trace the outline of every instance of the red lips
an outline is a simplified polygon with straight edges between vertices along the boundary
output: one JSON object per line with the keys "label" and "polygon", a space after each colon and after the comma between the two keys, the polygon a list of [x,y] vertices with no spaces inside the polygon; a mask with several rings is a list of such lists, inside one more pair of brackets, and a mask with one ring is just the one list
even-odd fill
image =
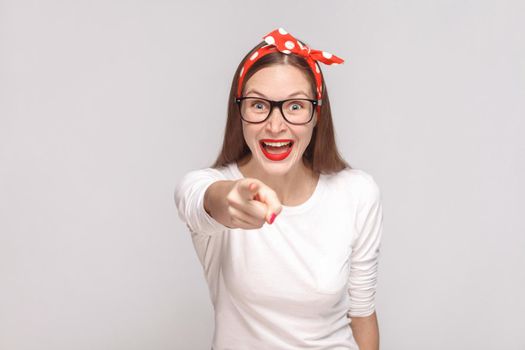
{"label": "red lips", "polygon": [[259,141],[264,142],[292,142],[293,144],[293,140],[291,139],[262,139]]}
{"label": "red lips", "polygon": [[[294,144],[294,141],[290,139],[261,139],[259,143],[262,151],[265,156],[269,159],[273,161],[280,161],[284,159],[290,154]],[[266,149],[263,144],[263,142],[287,142],[287,143],[291,142],[291,145],[286,152],[280,153],[279,154],[269,153]]]}

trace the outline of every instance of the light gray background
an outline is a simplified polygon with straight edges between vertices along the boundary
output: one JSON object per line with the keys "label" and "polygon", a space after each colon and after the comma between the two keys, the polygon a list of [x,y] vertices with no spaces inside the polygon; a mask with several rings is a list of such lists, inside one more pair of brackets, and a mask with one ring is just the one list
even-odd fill
{"label": "light gray background", "polygon": [[345,64],[331,67],[322,65],[328,85],[339,147],[350,164],[372,174],[382,190],[384,205],[384,231],[377,298],[382,349],[525,349],[525,265],[524,182],[525,6],[523,1],[329,1],[325,2],[231,1],[11,1],[0,1],[0,348],[8,350],[75,349],[209,349],[213,330],[213,312],[204,278],[187,230],[177,216],[172,193],[177,182],[188,170],[209,166],[219,152],[225,123],[227,97],[234,71],[243,56],[268,32],[281,26],[313,47],[346,58]]}

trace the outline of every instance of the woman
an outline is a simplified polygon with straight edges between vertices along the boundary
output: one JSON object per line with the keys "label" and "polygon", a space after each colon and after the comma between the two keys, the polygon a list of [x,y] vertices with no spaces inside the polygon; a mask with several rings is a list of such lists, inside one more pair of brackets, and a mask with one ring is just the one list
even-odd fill
{"label": "woman", "polygon": [[204,270],[215,312],[214,350],[238,349],[379,349],[379,335],[375,306],[378,260],[382,229],[382,211],[380,191],[372,176],[362,170],[351,168],[340,156],[336,148],[328,95],[318,62],[327,64],[342,63],[340,57],[312,49],[279,27],[265,36],[264,40],[249,52],[240,63],[232,83],[226,128],[222,151],[212,167],[190,171],[179,182],[174,193],[179,215],[190,231],[195,248]]}

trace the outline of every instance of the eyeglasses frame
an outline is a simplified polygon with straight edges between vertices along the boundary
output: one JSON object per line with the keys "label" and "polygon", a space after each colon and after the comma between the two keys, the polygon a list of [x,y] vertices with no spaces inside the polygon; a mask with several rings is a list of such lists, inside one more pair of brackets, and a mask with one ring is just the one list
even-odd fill
{"label": "eyeglasses frame", "polygon": [[[270,100],[265,98],[252,96],[243,96],[241,97],[235,97],[234,100],[238,107],[240,117],[244,121],[251,124],[259,124],[265,122],[269,118],[273,111],[274,107],[279,107],[281,114],[286,122],[293,125],[304,125],[309,123],[312,119],[315,113],[316,106],[322,106],[322,101],[320,98],[319,100],[303,98],[295,98],[287,99],[279,101]],[[294,123],[289,121],[285,116],[282,107],[284,103],[293,100],[302,100],[311,102],[313,106],[311,115],[308,121],[303,123]],[[258,99],[263,100],[270,103],[270,110],[267,116],[264,120],[257,122],[248,121],[244,119],[242,115],[240,106],[241,102],[246,99]]]}

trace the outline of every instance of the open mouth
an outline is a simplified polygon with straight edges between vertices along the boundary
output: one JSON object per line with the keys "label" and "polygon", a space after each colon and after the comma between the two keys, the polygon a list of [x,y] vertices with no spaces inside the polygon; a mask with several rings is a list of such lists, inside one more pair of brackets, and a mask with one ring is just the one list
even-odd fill
{"label": "open mouth", "polygon": [[271,154],[279,154],[288,152],[292,148],[294,143],[293,140],[275,141],[269,142],[271,141],[266,141],[260,140],[260,144],[264,150]]}
{"label": "open mouth", "polygon": [[282,140],[271,140],[265,139],[267,140],[261,140],[259,141],[262,152],[267,159],[274,161],[279,161],[283,160],[288,157],[292,150],[294,144],[293,140],[286,139]]}

